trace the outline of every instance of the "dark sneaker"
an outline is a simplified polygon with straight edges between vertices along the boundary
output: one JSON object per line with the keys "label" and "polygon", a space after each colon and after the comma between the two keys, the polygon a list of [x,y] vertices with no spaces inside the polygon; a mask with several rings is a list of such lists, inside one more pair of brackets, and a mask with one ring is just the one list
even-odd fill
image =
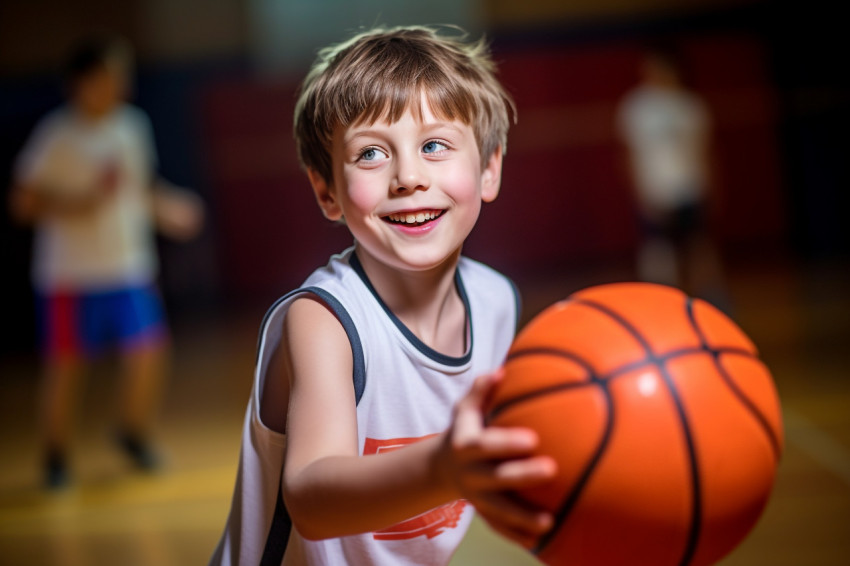
{"label": "dark sneaker", "polygon": [[45,461],[44,476],[44,485],[46,489],[54,491],[63,489],[68,487],[70,483],[70,478],[67,467],[66,460],[63,454],[56,452],[49,452]]}
{"label": "dark sneaker", "polygon": [[148,441],[136,435],[126,433],[122,433],[117,436],[117,441],[120,448],[129,458],[137,469],[148,472],[154,471],[160,468],[160,459],[158,454],[152,447]]}

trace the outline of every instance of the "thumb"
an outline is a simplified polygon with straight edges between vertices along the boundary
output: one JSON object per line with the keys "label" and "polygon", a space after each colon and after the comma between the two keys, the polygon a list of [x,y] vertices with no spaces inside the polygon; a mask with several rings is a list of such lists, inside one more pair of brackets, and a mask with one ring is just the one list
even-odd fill
{"label": "thumb", "polygon": [[480,376],[475,380],[467,395],[457,403],[454,422],[454,440],[461,445],[468,441],[472,441],[478,437],[483,428],[483,409],[495,386],[501,380],[504,371],[500,369],[495,372]]}

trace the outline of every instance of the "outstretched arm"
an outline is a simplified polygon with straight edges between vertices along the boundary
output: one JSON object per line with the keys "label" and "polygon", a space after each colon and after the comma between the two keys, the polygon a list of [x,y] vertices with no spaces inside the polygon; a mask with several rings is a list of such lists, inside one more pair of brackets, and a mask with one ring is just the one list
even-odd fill
{"label": "outstretched arm", "polygon": [[194,193],[186,189],[174,185],[159,177],[154,183],[151,194],[151,207],[157,229],[163,235],[176,241],[185,242],[195,238],[203,229],[205,213],[203,201]]}
{"label": "outstretched arm", "polygon": [[99,187],[93,190],[81,193],[72,193],[68,194],[30,183],[20,183],[11,188],[9,198],[9,206],[11,217],[21,224],[31,224],[48,215],[67,216],[79,216],[90,213],[112,194],[107,190]]}
{"label": "outstretched arm", "polygon": [[453,424],[446,432],[398,450],[378,455],[362,456],[358,454],[355,398],[351,381],[352,363],[350,345],[341,324],[323,304],[313,299],[299,299],[290,306],[281,345],[283,363],[277,364],[279,371],[267,379],[288,379],[287,449],[283,479],[284,498],[296,529],[306,538],[319,539],[372,531],[397,523],[454,499],[467,498],[493,520],[500,531],[521,542],[546,529],[551,518],[513,502],[501,492],[545,481],[554,473],[554,464],[545,457],[529,457],[537,439],[529,430],[488,428],[482,426],[481,406],[497,377],[482,377],[455,409]]}

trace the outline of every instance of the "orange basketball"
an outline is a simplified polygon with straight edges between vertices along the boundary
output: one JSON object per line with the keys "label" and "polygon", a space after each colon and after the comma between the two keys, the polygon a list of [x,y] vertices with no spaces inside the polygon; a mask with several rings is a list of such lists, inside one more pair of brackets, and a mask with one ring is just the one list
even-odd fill
{"label": "orange basketball", "polygon": [[520,332],[507,356],[505,378],[499,383],[486,411],[488,425],[532,427],[540,436],[539,452],[554,457],[560,469],[554,481],[516,495],[553,512],[556,524],[532,549],[543,562],[552,565],[591,566],[696,566],[713,564],[733,549],[754,526],[769,497],[783,445],[780,405],[772,379],[751,341],[729,318],[707,303],[669,287],[643,283],[620,283],[587,288],[543,311]]}

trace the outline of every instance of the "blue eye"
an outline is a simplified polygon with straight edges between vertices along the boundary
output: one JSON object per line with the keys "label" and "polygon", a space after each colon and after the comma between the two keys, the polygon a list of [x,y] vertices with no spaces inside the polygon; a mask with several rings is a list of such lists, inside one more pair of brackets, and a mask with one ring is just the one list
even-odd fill
{"label": "blue eye", "polygon": [[356,161],[363,163],[375,164],[387,158],[387,153],[377,147],[365,147],[359,154]]}
{"label": "blue eye", "polygon": [[444,150],[448,149],[446,145],[440,142],[436,141],[429,141],[423,146],[423,150],[425,154],[431,153],[435,153]]}

